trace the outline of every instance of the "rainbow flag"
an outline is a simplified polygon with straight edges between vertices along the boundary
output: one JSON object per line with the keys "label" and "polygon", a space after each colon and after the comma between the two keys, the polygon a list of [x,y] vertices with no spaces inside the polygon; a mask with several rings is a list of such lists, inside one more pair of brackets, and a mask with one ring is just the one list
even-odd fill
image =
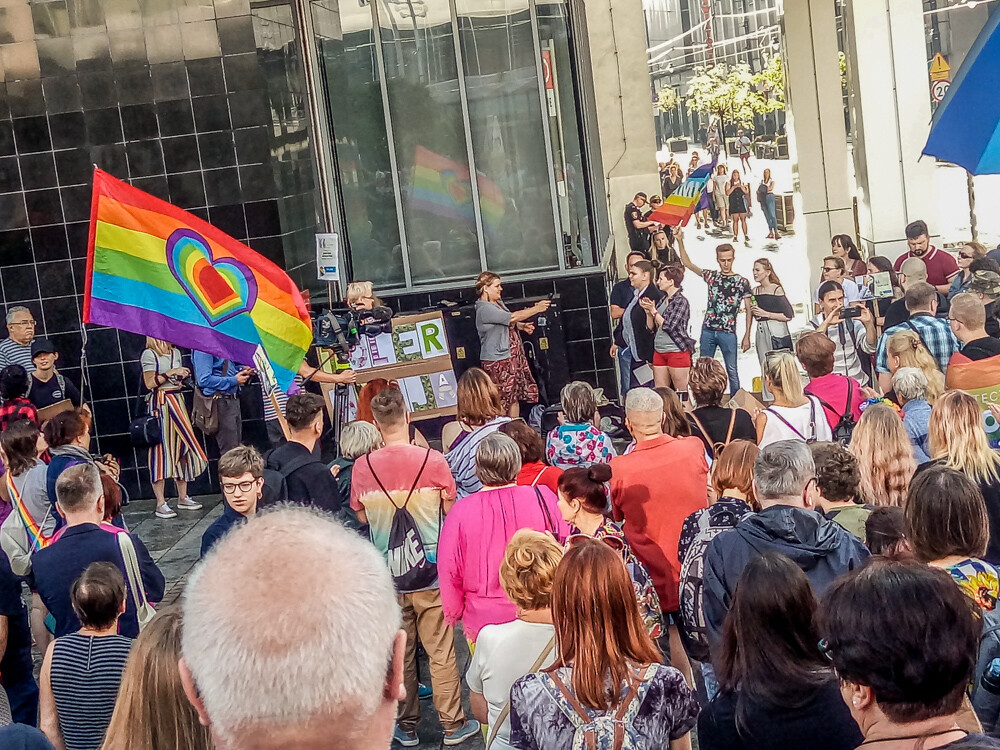
{"label": "rainbow flag", "polygon": [[[473,224],[475,219],[471,188],[471,174],[468,167],[418,145],[415,150],[412,188],[410,196],[410,206],[439,216]],[[477,174],[480,203],[484,224],[494,229],[500,223],[505,213],[505,200],[502,192],[496,184],[481,174]]]}
{"label": "rainbow flag", "polygon": [[83,322],[105,325],[149,336],[244,363],[252,363],[260,350],[270,362],[279,386],[288,390],[312,340],[311,321],[301,294],[287,274],[266,258],[191,214],[95,169]]}
{"label": "rainbow flag", "polygon": [[685,225],[692,215],[697,211],[708,207],[708,195],[706,186],[717,163],[717,156],[709,163],[698,167],[683,181],[676,191],[669,196],[660,207],[651,213],[647,220],[670,226]]}

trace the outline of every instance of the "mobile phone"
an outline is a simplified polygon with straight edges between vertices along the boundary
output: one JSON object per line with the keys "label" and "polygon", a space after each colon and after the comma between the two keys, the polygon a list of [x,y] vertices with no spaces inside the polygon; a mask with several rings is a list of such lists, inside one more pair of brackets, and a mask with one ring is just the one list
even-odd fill
{"label": "mobile phone", "polygon": [[850,319],[860,317],[862,312],[861,308],[852,306],[844,309],[841,313],[841,319]]}

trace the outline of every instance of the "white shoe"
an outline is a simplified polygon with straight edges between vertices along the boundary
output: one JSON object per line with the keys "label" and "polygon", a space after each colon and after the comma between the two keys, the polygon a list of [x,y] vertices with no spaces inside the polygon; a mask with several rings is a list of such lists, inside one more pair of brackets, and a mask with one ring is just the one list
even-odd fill
{"label": "white shoe", "polygon": [[189,510],[193,511],[202,509],[203,505],[193,500],[189,497],[177,501],[177,508],[181,510]]}
{"label": "white shoe", "polygon": [[162,519],[171,519],[177,517],[177,513],[166,503],[156,509],[155,514],[156,517]]}

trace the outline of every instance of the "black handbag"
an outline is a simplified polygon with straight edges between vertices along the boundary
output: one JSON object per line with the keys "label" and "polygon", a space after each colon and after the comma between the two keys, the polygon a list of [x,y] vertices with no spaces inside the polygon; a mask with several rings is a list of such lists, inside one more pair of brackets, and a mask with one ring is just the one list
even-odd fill
{"label": "black handbag", "polygon": [[[162,440],[161,417],[152,410],[152,401],[153,391],[143,395],[144,386],[140,380],[140,386],[133,418],[130,423],[129,433],[132,444],[138,448],[150,448],[160,444]],[[158,377],[158,355],[156,361],[156,373]]]}

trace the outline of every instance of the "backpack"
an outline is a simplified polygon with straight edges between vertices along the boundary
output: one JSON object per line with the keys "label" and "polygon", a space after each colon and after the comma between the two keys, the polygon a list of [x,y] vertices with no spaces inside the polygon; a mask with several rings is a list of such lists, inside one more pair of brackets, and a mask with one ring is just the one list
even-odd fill
{"label": "backpack", "polygon": [[[833,441],[839,443],[845,447],[849,445],[852,437],[856,422],[851,411],[851,405],[853,393],[853,380],[848,377],[848,389],[846,405],[837,424],[833,427],[832,432]],[[816,396],[815,397],[823,407],[837,414],[837,411],[820,397]]]}
{"label": "backpack", "polygon": [[650,686],[650,681],[656,670],[656,664],[639,667],[638,673],[630,674],[628,691],[615,710],[595,711],[584,708],[568,686],[562,680],[555,669],[546,673],[559,692],[554,696],[557,706],[575,727],[571,748],[575,750],[638,750],[646,744],[633,725],[634,720]]}
{"label": "backpack", "polygon": [[[365,458],[368,468],[379,487],[395,508],[390,526],[387,552],[388,564],[396,589],[400,594],[423,590],[432,586],[437,579],[436,560],[432,560],[428,554],[414,518],[407,508],[408,503],[417,487],[431,451],[427,449],[423,462],[402,505],[397,506],[379,478],[376,474],[370,460],[370,454],[366,454]],[[442,513],[439,512],[439,528]]]}
{"label": "backpack", "polygon": [[1000,611],[995,610],[982,610],[983,633],[979,649],[970,698],[974,710],[983,727],[984,733],[995,738],[1000,727],[1000,697],[993,693],[982,684],[982,676],[993,660],[1000,657]]}
{"label": "backpack", "polygon": [[14,508],[0,526],[0,548],[7,556],[13,573],[18,576],[24,576],[31,572],[31,557],[38,550],[45,547],[50,542],[42,534],[41,529],[48,521],[52,514],[51,503],[42,522],[38,524],[24,506],[16,487],[8,474],[5,478]]}
{"label": "backpack", "polygon": [[[63,399],[68,398],[66,388],[66,384],[65,377],[57,371],[53,374],[56,379],[58,387],[63,395]],[[31,395],[34,383],[36,379],[33,377],[29,377],[29,387],[25,397],[31,400]]]}
{"label": "backpack", "polygon": [[758,187],[756,193],[757,200],[759,205],[763,205],[766,199],[766,196],[768,192],[768,188],[766,183],[762,181]]}
{"label": "backpack", "polygon": [[[263,507],[288,500],[287,478],[297,470],[312,463],[323,463],[312,454],[297,456],[279,469],[265,468],[262,473],[264,481],[259,507]],[[269,460],[270,452],[265,456],[265,460]]]}
{"label": "backpack", "polygon": [[[731,416],[725,440],[724,442],[717,441],[711,444],[711,452],[713,460],[717,460],[725,448],[731,442],[735,423],[736,413],[735,408],[731,412]],[[687,415],[695,422],[707,444],[709,439],[709,435],[702,423],[692,411]]]}

